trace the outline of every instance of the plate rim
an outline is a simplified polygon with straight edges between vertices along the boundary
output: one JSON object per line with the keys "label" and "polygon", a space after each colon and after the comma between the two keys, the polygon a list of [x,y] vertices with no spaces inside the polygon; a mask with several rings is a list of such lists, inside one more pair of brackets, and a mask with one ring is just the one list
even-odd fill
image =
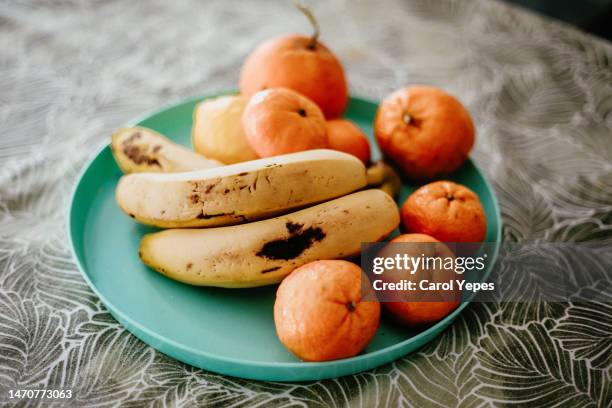
{"label": "plate rim", "polygon": [[[412,351],[401,352],[410,345],[428,337],[427,343],[440,334],[472,301],[474,294],[464,301],[446,317],[415,335],[385,348],[348,358],[323,362],[266,362],[228,357],[221,357],[215,354],[180,343],[143,326],[120,310],[101,293],[91,280],[83,262],[77,253],[72,232],[77,193],[89,168],[111,145],[105,141],[86,162],[80,171],[70,194],[66,224],[70,251],[80,273],[90,288],[113,316],[132,334],[159,352],[166,354],[189,365],[194,365],[184,360],[175,353],[153,345],[142,337],[154,339],[173,348],[193,355],[216,364],[234,365],[236,369],[213,369],[205,367],[201,368],[222,374],[257,380],[270,380],[287,382],[331,378],[365,371],[390,362]],[[235,89],[179,98],[155,108],[148,110],[125,123],[126,126],[135,126],[145,119],[181,105],[202,100],[235,93]],[[500,250],[503,226],[500,208],[495,191],[487,177],[472,159],[467,158],[483,181],[490,194],[498,227],[496,233],[492,265],[497,258]],[[301,370],[307,372],[322,370],[328,368],[336,368],[340,375],[292,375],[292,379],[281,379],[278,377],[288,375],[287,370]],[[236,374],[240,369],[248,367],[250,371],[265,368],[281,369],[284,373],[269,376],[263,375]],[[351,96],[348,101],[375,105],[379,105],[379,102],[358,96]],[[492,270],[493,265],[484,276],[487,280]],[[392,355],[390,359],[383,358]],[[361,368],[354,369],[354,365]]]}

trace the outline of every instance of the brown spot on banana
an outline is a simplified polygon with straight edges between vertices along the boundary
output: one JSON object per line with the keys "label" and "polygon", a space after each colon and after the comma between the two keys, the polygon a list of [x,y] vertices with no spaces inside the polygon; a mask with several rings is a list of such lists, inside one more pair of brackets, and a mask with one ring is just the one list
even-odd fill
{"label": "brown spot on banana", "polygon": [[256,253],[257,256],[269,259],[289,260],[299,256],[315,242],[320,242],[325,238],[326,234],[320,227],[310,227],[305,229],[299,224],[295,224],[288,222],[286,227],[290,233],[289,238],[283,238],[270,241],[264,244],[260,251]]}
{"label": "brown spot on banana", "polygon": [[273,267],[262,270],[261,273],[263,274],[275,271],[280,269],[281,267],[279,266],[275,266],[277,267]]}

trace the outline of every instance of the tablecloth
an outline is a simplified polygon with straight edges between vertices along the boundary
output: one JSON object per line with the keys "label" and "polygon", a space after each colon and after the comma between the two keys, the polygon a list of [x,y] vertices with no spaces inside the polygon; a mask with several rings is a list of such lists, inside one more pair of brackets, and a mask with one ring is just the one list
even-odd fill
{"label": "tablecloth", "polygon": [[[612,299],[586,303],[571,301],[547,307],[518,308],[495,302],[472,304],[448,330],[423,350],[372,371],[337,379],[295,384],[258,382],[226,377],[182,364],[148,347],[119,325],[83,281],[68,248],[66,221],[69,196],[79,171],[115,128],[144,111],[179,98],[236,87],[241,61],[256,44],[274,35],[289,32],[310,32],[306,19],[285,1],[44,0],[0,1],[0,401],[10,405],[18,403],[7,399],[7,390],[23,388],[73,389],[74,398],[54,404],[70,406],[332,406],[392,407],[524,405],[533,406],[611,406]],[[612,239],[612,48],[611,44],[518,8],[491,1],[333,1],[309,2],[320,21],[323,40],[339,55],[346,67],[352,94],[376,99],[401,86],[416,83],[434,84],[457,96],[470,109],[477,127],[477,142],[472,157],[492,181],[502,209],[505,242],[598,241],[606,244]],[[610,258],[595,259],[610,271]],[[31,406],[51,403],[31,400]],[[599,290],[597,284],[583,290]]]}

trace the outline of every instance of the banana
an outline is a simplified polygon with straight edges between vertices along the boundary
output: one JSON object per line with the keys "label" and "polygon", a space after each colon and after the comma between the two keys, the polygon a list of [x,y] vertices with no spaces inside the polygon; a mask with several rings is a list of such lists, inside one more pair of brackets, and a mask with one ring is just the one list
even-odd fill
{"label": "banana", "polygon": [[360,160],[351,155],[331,150],[312,150],[246,162],[212,169],[181,173],[139,173],[122,176],[116,190],[116,198],[121,209],[141,223],[168,228],[191,227],[205,227],[227,225],[265,218],[348,194],[366,186],[365,168]]}
{"label": "banana", "polygon": [[124,173],[149,172],[176,172],[210,168],[222,166],[221,162],[207,158],[174,143],[160,134],[148,128],[134,127],[118,129],[112,136],[111,150],[118,165]]}
{"label": "banana", "polygon": [[384,162],[385,170],[385,176],[382,184],[378,187],[390,195],[394,197],[398,195],[400,191],[402,184],[401,178],[395,170],[391,166]]}
{"label": "banana", "polygon": [[366,175],[368,186],[379,188],[394,197],[399,193],[402,184],[401,179],[395,170],[388,164],[382,160],[378,160],[369,166],[366,171]]}
{"label": "banana", "polygon": [[208,229],[172,229],[146,235],[142,239],[139,255],[144,263],[164,275],[175,280],[194,285],[236,288],[261,286],[279,282],[296,267],[314,260],[344,258],[358,255],[362,243],[382,240],[399,225],[399,211],[394,201],[389,195],[378,189],[371,189],[358,192],[292,213],[274,218],[246,224]]}
{"label": "banana", "polygon": [[385,168],[386,170],[385,164],[382,160],[378,160],[369,166],[366,170],[366,176],[368,185],[375,186],[382,184],[385,178]]}

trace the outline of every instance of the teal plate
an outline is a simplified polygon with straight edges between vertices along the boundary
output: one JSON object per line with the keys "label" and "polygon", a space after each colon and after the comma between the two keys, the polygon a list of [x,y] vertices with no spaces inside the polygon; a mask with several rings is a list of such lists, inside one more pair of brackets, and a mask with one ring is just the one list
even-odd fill
{"label": "teal plate", "polygon": [[[110,149],[107,145],[88,164],[81,175],[72,197],[69,219],[69,234],[73,252],[84,278],[117,320],[137,337],[161,352],[191,365],[215,372],[248,379],[283,381],[317,380],[356,373],[390,362],[423,346],[444,330],[469,303],[465,302],[451,314],[435,325],[423,330],[413,330],[397,326],[383,319],[375,337],[362,354],[348,359],[318,363],[301,362],[285,349],[276,337],[273,316],[273,308],[276,286],[238,290],[195,287],[175,282],[144,266],[138,259],[138,247],[142,236],[154,229],[137,224],[121,212],[115,201],[114,191],[121,174],[112,156]],[[181,144],[189,146],[193,107],[203,98],[199,97],[167,106],[130,123],[151,128]],[[492,189],[476,166],[470,160],[451,178],[475,190],[483,203],[488,221],[487,242],[496,243],[496,254],[500,241],[501,224],[498,206]],[[352,97],[345,116],[360,126],[372,139],[371,126],[378,104]],[[402,202],[416,186],[404,185],[398,203]],[[374,160],[380,157],[379,149],[372,143]]]}

